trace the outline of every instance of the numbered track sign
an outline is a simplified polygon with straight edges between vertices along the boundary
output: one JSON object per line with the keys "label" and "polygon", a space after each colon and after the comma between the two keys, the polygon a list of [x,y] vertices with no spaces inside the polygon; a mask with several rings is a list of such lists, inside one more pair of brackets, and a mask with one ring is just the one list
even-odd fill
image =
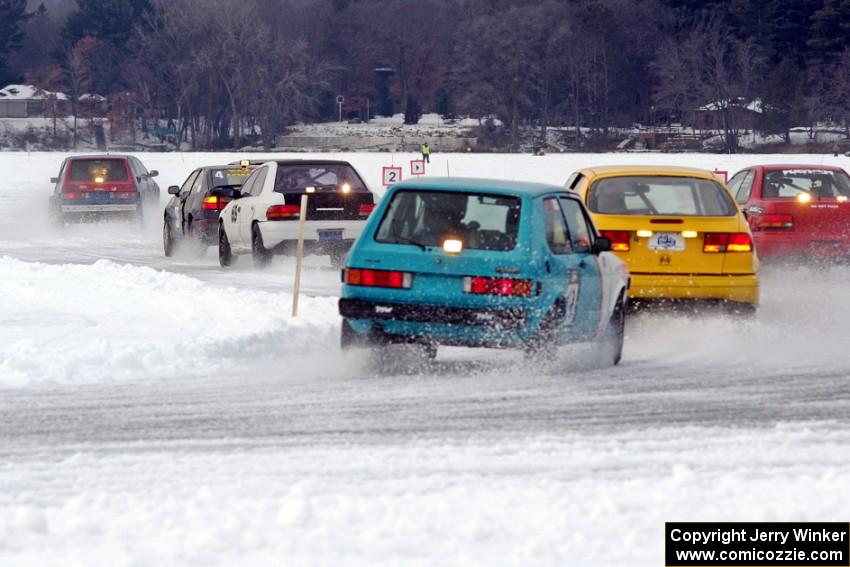
{"label": "numbered track sign", "polygon": [[402,181],[402,166],[384,166],[382,169],[382,182],[384,186],[389,186],[398,183]]}
{"label": "numbered track sign", "polygon": [[425,164],[424,160],[410,160],[410,169],[411,175],[425,175]]}

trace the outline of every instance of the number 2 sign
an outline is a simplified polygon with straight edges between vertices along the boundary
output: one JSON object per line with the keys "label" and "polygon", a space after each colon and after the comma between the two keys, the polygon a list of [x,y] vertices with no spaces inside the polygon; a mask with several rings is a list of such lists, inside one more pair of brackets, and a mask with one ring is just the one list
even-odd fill
{"label": "number 2 sign", "polygon": [[388,186],[402,181],[402,167],[398,166],[384,166],[382,169],[382,182],[384,186]]}

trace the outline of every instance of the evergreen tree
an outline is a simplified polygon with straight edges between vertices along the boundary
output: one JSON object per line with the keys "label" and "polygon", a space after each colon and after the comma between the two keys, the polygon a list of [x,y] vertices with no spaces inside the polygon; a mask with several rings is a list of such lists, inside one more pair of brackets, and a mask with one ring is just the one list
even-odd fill
{"label": "evergreen tree", "polygon": [[4,86],[17,78],[8,68],[8,57],[21,46],[23,38],[21,27],[28,17],[26,13],[26,0],[0,0],[0,87]]}
{"label": "evergreen tree", "polygon": [[850,0],[824,0],[822,7],[813,14],[810,19],[811,27],[811,35],[808,44],[812,51],[812,59],[816,62],[823,62],[832,60],[847,47],[850,46],[850,8]]}

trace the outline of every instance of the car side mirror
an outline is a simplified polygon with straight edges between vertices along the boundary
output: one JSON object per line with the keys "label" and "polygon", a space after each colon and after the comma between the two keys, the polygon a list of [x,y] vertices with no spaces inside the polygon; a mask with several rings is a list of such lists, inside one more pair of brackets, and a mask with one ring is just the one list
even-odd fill
{"label": "car side mirror", "polygon": [[611,240],[607,237],[599,236],[601,237],[597,237],[593,245],[592,252],[594,254],[598,254],[602,252],[606,252],[611,250],[612,245]]}
{"label": "car side mirror", "polygon": [[59,182],[59,178],[57,177],[51,177],[50,180],[51,183],[55,184]]}
{"label": "car side mirror", "polygon": [[148,176],[151,178],[157,177],[159,174],[158,170],[151,170],[150,172],[149,170]]}
{"label": "car side mirror", "polygon": [[180,187],[176,185],[171,185],[173,186],[169,186],[167,190],[168,194],[173,195],[178,195],[180,191]]}

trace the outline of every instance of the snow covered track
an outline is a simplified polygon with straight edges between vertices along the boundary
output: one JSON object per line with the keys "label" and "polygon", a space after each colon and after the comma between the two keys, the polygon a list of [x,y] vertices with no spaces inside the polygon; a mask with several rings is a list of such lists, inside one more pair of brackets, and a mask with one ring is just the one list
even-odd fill
{"label": "snow covered track", "polygon": [[[14,174],[0,182],[0,204],[21,212],[0,222],[0,566],[147,565],[660,565],[664,520],[846,520],[850,491],[850,287],[850,268],[776,267],[763,271],[762,308],[753,322],[716,315],[644,314],[629,322],[623,365],[605,370],[569,360],[582,349],[569,349],[557,371],[529,367],[521,355],[510,352],[443,350],[432,373],[407,376],[368,376],[358,355],[343,356],[337,348],[339,275],[321,258],[308,258],[300,319],[289,318],[292,260],[278,257],[269,271],[253,272],[246,261],[228,273],[219,270],[212,252],[203,258],[163,259],[155,221],[141,233],[121,224],[69,226],[61,234],[46,226],[44,182],[60,157],[35,153],[31,170],[13,168],[10,156],[0,154],[0,163]],[[580,159],[615,162],[622,156],[441,156],[459,168],[558,183]],[[163,172],[163,185],[179,182],[198,161],[227,161],[231,156],[141,156]],[[354,155],[353,162],[369,176],[386,156]],[[726,156],[690,156],[710,169]],[[735,156],[736,163],[767,161],[763,156]],[[650,156],[652,160],[681,162],[682,156]]]}

